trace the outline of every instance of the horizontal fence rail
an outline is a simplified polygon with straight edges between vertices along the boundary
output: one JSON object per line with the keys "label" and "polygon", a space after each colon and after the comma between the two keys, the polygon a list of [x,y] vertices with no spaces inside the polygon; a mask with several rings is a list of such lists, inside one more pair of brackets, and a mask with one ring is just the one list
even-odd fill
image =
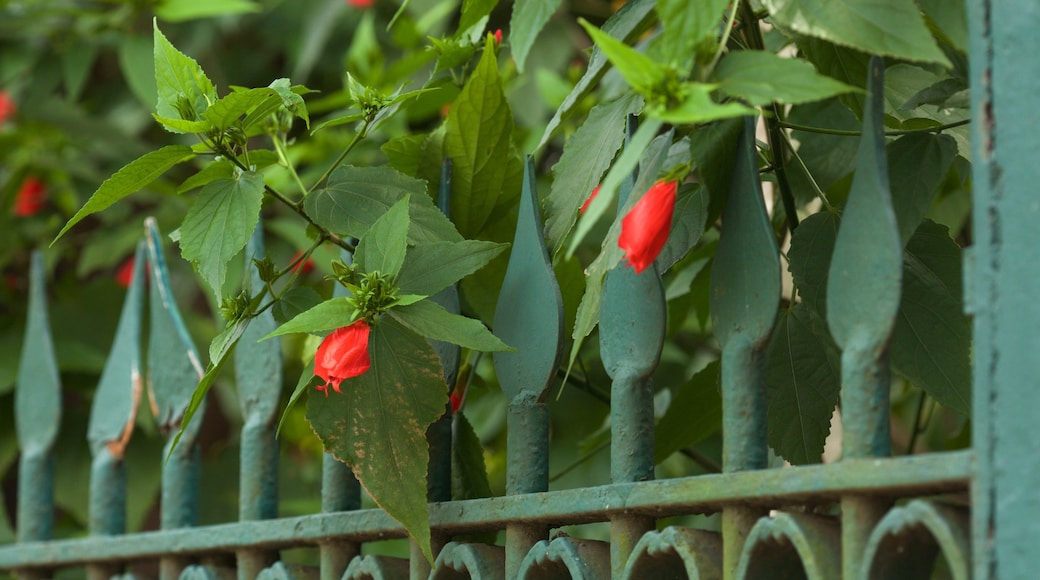
{"label": "horizontal fence rail", "polygon": [[[91,579],[117,577],[138,562],[157,562],[160,578],[488,578],[771,578],[930,578],[938,560],[955,579],[971,576],[970,514],[966,498],[978,476],[975,450],[890,458],[887,349],[899,299],[902,257],[888,190],[884,150],[881,59],[872,60],[856,175],[838,236],[827,289],[832,332],[843,351],[843,459],[833,464],[768,469],[763,356],[780,305],[780,255],[763,201],[754,143],[754,120],[745,122],[711,282],[711,317],[722,349],[723,473],[654,481],[653,394],[650,377],[659,362],[667,317],[660,275],[654,266],[639,274],[624,266],[606,274],[600,307],[602,360],[611,378],[611,484],[548,492],[549,392],[562,358],[564,324],[560,291],[545,244],[532,161],[527,162],[516,236],[495,321],[495,333],[518,350],[495,354],[494,364],[508,403],[508,471],[505,497],[450,501],[451,413],[430,428],[429,513],[435,560],[432,567],[413,542],[408,559],[362,553],[365,543],[408,537],[403,527],[381,510],[361,508],[361,488],[348,467],[327,453],[324,457],[320,514],[278,518],[277,443],[274,437],[282,377],[278,341],[255,342],[275,327],[272,318],[254,320],[236,354],[236,374],[243,417],[239,522],[199,527],[199,429],[203,407],[189,418],[185,409],[204,370],[175,304],[156,223],[149,221],[110,360],[95,399],[89,434],[95,465],[91,475],[90,536],[51,541],[54,436],[60,421],[60,389],[47,318],[42,257],[33,257],[30,315],[17,393],[17,415],[21,457],[17,544],[0,546],[0,569],[25,578],[43,578],[64,567],[85,567]],[[164,439],[160,530],[125,535],[125,445],[142,402],[156,414]],[[654,177],[668,150],[664,147],[622,185],[619,204]],[[668,516],[721,513],[721,532],[660,524]],[[610,541],[587,540],[553,532],[563,525],[609,522]],[[318,567],[289,566],[279,561],[279,549],[318,547]],[[458,347],[437,344],[447,382],[452,384],[460,366]],[[505,531],[503,546],[455,541],[456,535]],[[145,291],[148,295],[149,346],[142,366],[140,349]],[[458,311],[458,293],[452,287],[436,298],[448,311]],[[259,226],[247,249],[248,258],[263,256],[262,230]],[[441,188],[442,210],[450,184],[450,165],[445,165]],[[261,281],[247,258],[253,285]],[[630,139],[639,131],[632,119],[628,127]]]}

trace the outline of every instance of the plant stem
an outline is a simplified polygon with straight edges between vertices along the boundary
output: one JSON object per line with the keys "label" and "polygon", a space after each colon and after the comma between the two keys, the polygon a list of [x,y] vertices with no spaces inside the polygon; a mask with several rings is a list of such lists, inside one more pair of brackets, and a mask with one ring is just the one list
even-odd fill
{"label": "plant stem", "polygon": [[922,429],[920,425],[927,396],[926,392],[922,391],[918,403],[913,423],[913,427],[907,449],[906,454],[908,455],[912,454],[919,434]]}
{"label": "plant stem", "polygon": [[332,164],[315,183],[311,188],[307,190],[304,197],[308,195],[318,188],[325,184],[334,170],[338,167],[350,152],[366,135],[370,125],[370,121],[367,117],[362,123],[360,130],[356,133],[351,141]]}
{"label": "plant stem", "polygon": [[814,178],[801,157],[791,142],[789,136],[784,132],[781,133],[793,158],[800,166],[807,177],[809,182],[815,193],[821,200],[825,207],[829,211],[833,211],[833,208],[825,194]]}
{"label": "plant stem", "polygon": [[732,3],[731,11],[727,16],[724,25],[725,27],[717,49],[708,67],[702,70],[701,79],[703,82],[710,77],[712,72],[717,65],[725,50],[736,18],[737,11],[741,2],[737,1]]}
{"label": "plant stem", "polygon": [[308,191],[302,182],[292,163],[288,159],[285,147],[284,133],[277,133],[271,136],[277,154],[281,163],[287,168],[297,185],[300,189],[301,195],[306,196]]}
{"label": "plant stem", "polygon": [[[802,125],[781,120],[776,123],[784,128],[806,132],[842,136],[858,136],[862,135],[862,131],[832,129],[815,127]],[[937,133],[969,124],[972,119],[966,119],[954,122],[933,127],[918,129],[894,130],[884,132],[886,136],[899,136],[917,133]]]}
{"label": "plant stem", "polygon": [[[792,233],[799,224],[795,202],[786,173],[785,162],[785,151],[783,133],[783,113],[781,109],[776,103],[772,103],[768,108],[763,108],[763,117],[766,127],[767,139],[772,156],[772,163],[777,181],[777,185],[784,208],[789,229]],[[750,0],[744,0],[739,2],[742,12],[742,18],[745,22],[746,41],[752,50],[764,50],[764,43],[756,14],[750,4]],[[772,115],[766,114],[770,110]]]}

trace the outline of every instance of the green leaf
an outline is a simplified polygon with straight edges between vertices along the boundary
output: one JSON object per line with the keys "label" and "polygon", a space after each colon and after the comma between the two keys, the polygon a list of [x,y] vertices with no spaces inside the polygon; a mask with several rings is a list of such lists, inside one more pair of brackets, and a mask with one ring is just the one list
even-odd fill
{"label": "green leaf", "polygon": [[[217,100],[215,87],[195,60],[178,51],[164,36],[155,21],[154,26],[154,59],[158,101],[155,112],[161,117],[194,121],[199,119],[210,105]],[[183,105],[184,114],[191,113],[191,117],[185,117],[178,105]]]}
{"label": "green leaf", "polygon": [[356,263],[362,271],[368,273],[377,271],[388,277],[393,277],[401,270],[407,248],[408,218],[408,196],[396,203],[379,218],[373,224],[360,240],[354,256]]}
{"label": "green leaf", "polygon": [[764,105],[774,102],[795,104],[819,100],[843,93],[859,91],[857,87],[848,85],[817,73],[810,62],[796,58],[784,58],[770,52],[743,50],[728,53],[721,61],[715,71],[721,90],[729,95],[743,99],[752,105]]}
{"label": "green leaf", "polygon": [[659,44],[664,62],[680,71],[689,70],[697,56],[711,58],[718,43],[716,39],[723,14],[729,4],[729,0],[705,0],[693,2],[686,0],[657,0],[656,10],[663,26],[662,38]]}
{"label": "green leaf", "polygon": [[428,559],[432,562],[426,488],[426,478],[429,450],[425,435],[427,427],[443,413],[448,399],[439,358],[426,340],[403,327],[390,317],[384,317],[372,329],[369,346],[372,365],[370,371],[341,383],[342,393],[324,397],[309,396],[307,417],[326,450],[352,467],[355,475],[376,503],[406,528]]}
{"label": "green leaf", "polygon": [[279,436],[284,422],[288,416],[290,411],[295,405],[301,396],[308,391],[308,387],[316,383],[317,376],[314,373],[314,362],[313,358],[304,369],[279,419],[276,431],[276,438]]}
{"label": "green leaf", "polygon": [[379,148],[386,156],[391,166],[405,175],[418,178],[421,164],[423,145],[427,138],[427,134],[419,133],[414,133],[390,139]]}
{"label": "green leaf", "polygon": [[349,297],[336,297],[321,302],[296,316],[260,340],[265,340],[273,337],[291,333],[318,333],[335,329],[346,326],[356,321],[356,308]]}
{"label": "green leaf", "polygon": [[968,37],[968,28],[965,2],[958,0],[917,0],[927,18],[934,22],[945,38],[953,47],[962,52],[967,53],[969,48]]}
{"label": "green leaf", "polygon": [[323,300],[319,294],[311,288],[306,286],[294,286],[285,292],[272,307],[272,313],[277,324],[284,324],[298,315],[320,304]]}
{"label": "green leaf", "polygon": [[707,191],[702,185],[684,184],[678,189],[669,236],[667,241],[656,259],[659,271],[663,273],[687,254],[700,239],[705,227],[708,211],[709,197]]}
{"label": "green leaf", "polygon": [[160,116],[157,114],[152,114],[153,118],[161,124],[166,129],[171,132],[191,134],[194,133],[208,133],[213,127],[212,123],[205,119],[194,121],[190,121],[177,118],[169,118]]}
{"label": "green leaf", "polygon": [[633,93],[629,93],[619,99],[593,107],[587,118],[569,138],[564,146],[562,155],[552,169],[553,175],[552,187],[548,200],[548,215],[546,223],[546,238],[553,254],[560,249],[577,218],[579,209],[599,182],[624,142],[627,115],[638,113],[642,106],[642,100]]}
{"label": "green leaf", "polygon": [[659,96],[658,92],[662,89],[668,75],[667,71],[663,66],[646,55],[614,38],[607,33],[593,26],[583,19],[579,19],[579,22],[613,66],[633,89],[647,98]]}
{"label": "green leaf", "polygon": [[755,110],[735,102],[720,104],[715,102],[711,97],[712,92],[716,89],[717,85],[692,82],[682,84],[683,101],[674,107],[664,108],[657,106],[648,107],[647,113],[651,116],[665,122],[673,124],[695,124],[704,123],[716,120],[754,115]]}
{"label": "green leaf", "polygon": [[956,155],[957,145],[953,138],[947,135],[928,133],[914,133],[902,137],[888,144],[889,171],[893,205],[902,242],[905,246],[914,234],[932,203]]}
{"label": "green leaf", "polygon": [[971,328],[969,319],[964,313],[962,298],[962,250],[950,237],[947,228],[925,219],[910,240],[904,251],[903,289],[899,312],[889,346],[891,361],[895,369],[942,404],[964,415],[971,415]]}
{"label": "green leaf", "polygon": [[[609,61],[598,47],[594,47],[588,66],[585,72],[557,110],[543,132],[536,149],[540,149],[547,143],[562,121],[594,88],[608,69],[607,65]],[[602,31],[623,42],[627,42],[634,39],[647,30],[658,20],[654,11],[654,0],[634,0],[627,2],[604,23]]]}
{"label": "green leaf", "polygon": [[[798,36],[795,40],[799,50],[816,68],[819,72],[844,83],[860,88],[866,88],[869,54],[842,46],[822,39],[804,36]],[[859,92],[843,94],[839,97],[842,103],[856,115],[857,119],[861,119],[866,95]],[[856,129],[860,128],[860,124],[856,123]]]}
{"label": "green leaf", "polygon": [[280,102],[278,94],[271,88],[253,88],[243,91],[235,91],[218,100],[204,112],[204,117],[217,128],[222,130],[235,124],[239,118],[265,102]]}
{"label": "green leaf", "polygon": [[362,238],[370,226],[394,204],[408,196],[411,221],[408,232],[408,243],[415,244],[437,241],[462,241],[462,237],[452,224],[436,206],[427,194],[425,182],[407,176],[389,167],[362,167],[342,166],[332,173],[325,188],[314,192],[304,200],[304,210],[319,225],[338,235]]}
{"label": "green leaf", "polygon": [[107,208],[116,202],[152,183],[170,168],[195,156],[191,148],[185,145],[169,145],[155,151],[148,153],[126,165],[105,181],[101,185],[91,196],[86,203],[65,225],[55,238],[52,244],[63,236],[67,231],[84,218]]}
{"label": "green leaf", "polygon": [[388,311],[389,315],[410,330],[424,337],[454,344],[473,350],[488,352],[497,351],[513,351],[514,349],[504,343],[489,331],[480,321],[455,314],[450,313],[441,306],[430,300],[424,300],[410,305],[394,307]]}
{"label": "green leaf", "polygon": [[430,296],[451,285],[488,264],[492,259],[501,254],[508,244],[474,240],[465,240],[460,242],[434,242],[415,246],[407,252],[396,282],[400,292]]}
{"label": "green leaf", "polygon": [[790,463],[799,465],[819,462],[829,433],[830,419],[837,404],[841,386],[840,356],[836,346],[826,329],[826,324],[802,302],[789,311],[782,311],[768,347],[766,369],[768,440],[772,449]]}
{"label": "green leaf", "polygon": [[561,0],[526,0],[525,2],[514,2],[510,26],[509,40],[518,72],[523,73],[526,59],[538,35],[545,25],[560,6]]}
{"label": "green leaf", "polygon": [[800,299],[822,317],[826,317],[826,305],[827,279],[831,257],[836,239],[839,218],[836,214],[829,212],[819,212],[804,219],[794,231],[788,256],[789,264],[788,268],[791,273]]}
{"label": "green leaf", "polygon": [[673,390],[672,399],[667,409],[655,426],[654,442],[655,446],[655,465],[681,449],[694,445],[720,429],[722,420],[722,402],[719,392],[720,362],[713,361],[686,382]]}
{"label": "green leaf", "polygon": [[488,16],[498,3],[498,0],[463,0],[459,25],[456,37],[466,32],[472,27]]}
{"label": "green leaf", "polygon": [[451,472],[452,480],[452,500],[461,500],[491,497],[492,493],[484,460],[484,449],[472,425],[463,413],[457,413],[454,418],[455,422],[453,431]]}
{"label": "green leaf", "polygon": [[488,39],[482,57],[451,108],[445,123],[444,155],[451,158],[453,163],[451,209],[452,219],[464,236],[471,238],[476,236],[490,219],[502,196],[510,201],[518,195],[521,181],[522,162],[512,145],[512,116],[504,94],[492,40]]}
{"label": "green leaf", "polygon": [[263,175],[245,171],[238,179],[223,179],[212,181],[201,190],[193,206],[188,212],[180,229],[180,245],[183,257],[194,264],[197,270],[217,296],[221,295],[228,263],[245,245],[257,224],[263,199],[264,187]]}
{"label": "green leaf", "polygon": [[701,178],[708,190],[710,198],[708,217],[705,223],[713,223],[721,214],[725,205],[732,180],[733,161],[739,136],[744,124],[743,119],[733,118],[697,127],[691,142],[691,155]]}
{"label": "green leaf", "polygon": [[309,128],[309,114],[305,103],[301,95],[315,92],[301,85],[291,85],[289,78],[279,78],[272,82],[268,87],[277,93],[282,101],[282,105],[296,116],[304,120],[307,127]]}
{"label": "green leaf", "polygon": [[763,4],[768,10],[774,23],[800,33],[824,39],[869,53],[922,62],[932,62],[947,66],[952,65],[935,43],[914,0],[763,0]]}
{"label": "green leaf", "polygon": [[171,22],[180,22],[195,19],[227,15],[260,12],[261,6],[249,0],[208,0],[201,2],[194,0],[163,0],[155,9],[155,14],[161,19]]}
{"label": "green leaf", "polygon": [[182,194],[193,189],[204,186],[218,179],[232,179],[234,175],[235,167],[231,162],[225,159],[221,159],[212,162],[203,167],[199,172],[185,180],[177,189],[177,194]]}

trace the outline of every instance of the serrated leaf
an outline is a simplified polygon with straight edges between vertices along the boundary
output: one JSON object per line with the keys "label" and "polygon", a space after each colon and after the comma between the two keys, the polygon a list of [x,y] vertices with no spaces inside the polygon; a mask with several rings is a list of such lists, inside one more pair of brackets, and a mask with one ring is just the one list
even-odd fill
{"label": "serrated leaf", "polygon": [[68,221],[55,238],[52,244],[59,239],[72,227],[87,216],[105,209],[120,200],[152,183],[170,168],[196,156],[189,146],[182,145],[169,145],[155,151],[148,153],[126,165],[105,181],[101,185],[91,196],[83,207]]}
{"label": "serrated leaf", "polygon": [[752,105],[764,105],[774,102],[793,104],[815,101],[847,92],[855,92],[859,89],[818,73],[808,61],[795,58],[784,58],[767,51],[743,50],[728,53],[720,62],[714,72],[723,92],[746,101]]}
{"label": "serrated leaf", "polygon": [[318,304],[300,313],[260,340],[291,333],[318,333],[335,329],[346,326],[356,321],[356,308],[350,301],[351,297],[334,297]]}
{"label": "serrated leaf", "polygon": [[213,127],[212,123],[205,119],[192,121],[174,118],[163,117],[157,114],[152,114],[153,118],[161,124],[166,130],[176,133],[208,133]]}
{"label": "serrated leaf", "polygon": [[971,327],[962,303],[962,250],[949,236],[948,228],[925,219],[910,240],[904,251],[902,296],[899,310],[889,347],[892,367],[941,403],[968,417],[971,413]]}
{"label": "serrated leaf", "polygon": [[359,242],[354,256],[355,262],[362,272],[369,273],[377,271],[388,277],[396,276],[403,265],[407,248],[408,221],[408,196],[396,203],[374,222]]}
{"label": "serrated leaf", "polygon": [[667,241],[656,259],[656,263],[660,272],[665,272],[688,253],[700,239],[704,231],[708,210],[709,197],[706,188],[697,185],[685,184],[678,189],[669,236]]}
{"label": "serrated leaf", "polygon": [[200,191],[194,204],[188,212],[180,229],[180,245],[183,258],[194,263],[199,273],[210,286],[216,295],[220,297],[225,277],[228,263],[245,245],[257,224],[263,199],[264,187],[263,175],[245,171],[238,179],[226,179],[216,180],[208,184]]}
{"label": "serrated leaf", "polygon": [[232,92],[213,103],[204,113],[204,117],[217,128],[222,130],[235,124],[240,117],[267,101],[279,102],[279,95],[271,88],[253,88],[243,91]]}
{"label": "serrated leaf", "polygon": [[663,66],[646,55],[616,39],[599,29],[593,26],[583,19],[579,19],[579,22],[613,66],[633,89],[645,97],[660,96],[656,93],[661,89],[667,77],[667,71]]}
{"label": "serrated leaf", "polygon": [[466,240],[459,242],[435,242],[418,245],[408,250],[397,278],[399,292],[430,296],[480,269],[505,250],[507,244],[475,240]]}
{"label": "serrated leaf", "polygon": [[452,106],[445,123],[444,154],[453,162],[451,209],[452,220],[465,237],[476,237],[491,217],[501,198],[511,199],[518,194],[521,180],[522,164],[512,145],[512,116],[504,94],[492,39],[486,42],[483,56]]}
{"label": "serrated leaf", "polygon": [[969,49],[967,16],[965,2],[958,0],[953,1],[947,0],[918,0],[919,5],[926,16],[934,22],[948,42],[959,51],[967,53]]}
{"label": "serrated leaf", "polygon": [[660,463],[678,450],[694,445],[721,428],[722,418],[722,404],[719,388],[720,362],[713,361],[683,384],[673,389],[671,402],[665,412],[656,423],[654,436],[655,452],[654,464]]}
{"label": "serrated leaf", "polygon": [[420,178],[419,171],[421,163],[423,146],[428,134],[418,134],[410,134],[394,138],[383,144],[380,149],[386,156],[390,165],[395,169],[411,177]]}
{"label": "serrated leaf", "polygon": [[542,29],[559,7],[562,0],[526,0],[522,2],[514,2],[510,25],[510,45],[518,71],[522,73],[529,52]]}
{"label": "serrated leaf", "polygon": [[[173,119],[198,120],[210,105],[217,100],[215,87],[195,60],[178,51],[166,38],[159,29],[156,21],[153,26],[154,30],[154,59],[158,101],[155,112],[162,117]],[[181,102],[194,113],[194,118],[185,119],[178,106]]]}
{"label": "serrated leaf", "polygon": [[782,312],[773,333],[767,352],[766,372],[768,439],[770,447],[779,455],[792,464],[799,465],[819,462],[829,430],[830,419],[837,404],[841,387],[840,355],[822,320],[815,316],[805,304],[796,304],[792,310]]}
{"label": "serrated leaf", "polygon": [[314,289],[304,286],[295,286],[284,293],[274,305],[272,311],[275,320],[279,325],[284,324],[298,315],[316,306],[322,302],[321,296]]}
{"label": "serrated leaf", "polygon": [[928,133],[916,133],[903,136],[887,145],[892,201],[903,246],[908,243],[930,206],[956,155],[957,145],[954,139],[947,135]]}
{"label": "serrated leaf", "polygon": [[411,220],[408,232],[408,242],[412,244],[439,241],[462,241],[462,237],[452,224],[436,206],[427,194],[425,182],[407,176],[389,167],[363,167],[342,166],[332,173],[326,187],[309,195],[304,202],[304,210],[319,225],[338,235],[362,238],[369,227],[395,203],[409,195],[409,213]]}
{"label": "serrated leaf", "polygon": [[[860,88],[866,88],[869,54],[821,39],[807,36],[798,36],[795,40],[799,50],[817,69],[821,73],[846,84]],[[861,119],[865,98],[863,93],[856,92],[843,94],[839,97],[840,101],[856,115],[857,119]]]}
{"label": "serrated leaf", "polygon": [[430,339],[446,342],[474,350],[489,352],[514,350],[491,333],[480,321],[455,314],[450,313],[438,304],[428,299],[408,305],[395,307],[388,311],[389,315],[411,331]]}
{"label": "serrated leaf", "polygon": [[232,179],[234,175],[235,166],[229,161],[222,159],[208,164],[195,174],[184,181],[177,189],[177,194],[182,194],[193,189],[204,186],[218,179]]}
{"label": "serrated leaf", "polygon": [[[658,45],[664,62],[681,71],[689,70],[697,56],[705,56],[710,58],[718,43],[716,39],[720,21],[722,21],[725,9],[730,4],[729,0],[705,0],[693,2],[686,0],[657,0],[656,10],[663,26],[662,38]],[[701,54],[697,55],[700,47]]]}
{"label": "serrated leaf", "polygon": [[427,427],[443,413],[447,402],[447,389],[442,376],[439,358],[426,340],[403,327],[390,317],[384,317],[372,329],[369,349],[372,365],[370,371],[340,384],[342,394],[334,394],[327,398],[311,396],[308,401],[307,418],[328,452],[352,467],[355,475],[376,503],[405,527],[432,563],[426,489],[426,476],[429,450],[425,435]]}
{"label": "serrated leaf", "polygon": [[492,497],[492,492],[488,479],[484,458],[484,449],[473,427],[464,414],[458,413],[454,419],[455,423],[453,432],[451,473],[452,479],[452,500],[460,500]]}
{"label": "serrated leaf", "polygon": [[937,63],[947,67],[952,65],[934,41],[914,0],[763,0],[763,4],[768,10],[774,23],[801,33],[874,54],[895,57],[912,61]]}
{"label": "serrated leaf", "polygon": [[829,212],[819,212],[804,219],[794,231],[788,255],[788,268],[791,273],[800,298],[809,307],[822,317],[826,318],[826,308],[827,276],[837,234],[839,218],[836,214]]}
{"label": "serrated leaf", "polygon": [[[547,143],[562,121],[575,107],[596,85],[608,69],[609,62],[600,49],[595,47],[589,60],[588,68],[554,114],[544,130],[536,149],[540,149]],[[653,11],[655,0],[633,0],[626,3],[605,22],[600,30],[623,42],[628,42],[644,32],[658,20]]]}
{"label": "serrated leaf", "polygon": [[301,95],[315,92],[301,85],[291,85],[289,78],[278,78],[269,85],[269,88],[274,90],[282,100],[282,104],[285,108],[296,116],[305,121],[305,125],[309,128],[309,113],[305,103]]}
{"label": "serrated leaf", "polygon": [[626,120],[628,115],[638,113],[642,106],[642,99],[633,93],[629,93],[609,103],[603,103],[593,107],[587,118],[570,137],[564,146],[562,155],[553,168],[553,180],[548,202],[548,215],[546,223],[546,238],[553,254],[560,249],[577,218],[579,209],[599,182],[624,142]]}

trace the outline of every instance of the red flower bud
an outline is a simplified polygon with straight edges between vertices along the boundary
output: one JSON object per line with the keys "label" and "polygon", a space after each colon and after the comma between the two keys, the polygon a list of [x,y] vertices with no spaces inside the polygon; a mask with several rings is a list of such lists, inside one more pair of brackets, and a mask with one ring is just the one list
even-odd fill
{"label": "red flower bud", "polygon": [[502,30],[500,29],[496,29],[493,34],[496,46],[501,45],[503,36]]}
{"label": "red flower bud", "polygon": [[115,281],[121,286],[128,289],[133,279],[135,260],[134,255],[125,260],[117,271],[114,277]]}
{"label": "red flower bud", "polygon": [[314,363],[314,373],[325,381],[325,385],[316,387],[327,396],[330,386],[335,392],[340,393],[340,383],[344,380],[358,376],[368,371],[371,365],[368,350],[370,327],[363,319],[348,326],[337,329],[325,338],[317,350]]}
{"label": "red flower bud", "polygon": [[[297,263],[293,270],[294,272],[298,272],[303,275],[306,275],[314,270],[314,264],[313,259],[309,258],[301,262]],[[289,261],[294,262],[302,256],[303,252],[298,250]]]}
{"label": "red flower bud", "polygon": [[355,8],[361,9],[365,9],[370,8],[373,4],[375,0],[346,0],[347,4]]}
{"label": "red flower bud", "polygon": [[457,413],[461,406],[463,401],[463,397],[459,391],[453,391],[450,396],[451,409],[453,414]]}
{"label": "red flower bud", "polygon": [[8,118],[12,116],[16,113],[17,109],[15,104],[9,93],[6,91],[0,91],[0,125]]}
{"label": "red flower bud", "polygon": [[597,185],[593,190],[590,195],[579,209],[579,214],[584,214],[598,194],[600,190],[600,185]]}
{"label": "red flower bud", "polygon": [[659,181],[652,186],[623,219],[621,232],[618,242],[619,247],[625,251],[626,257],[636,272],[640,273],[653,263],[668,239],[676,197],[678,182],[674,181],[667,182]]}
{"label": "red flower bud", "polygon": [[42,182],[35,178],[30,176],[24,180],[16,195],[15,203],[13,208],[13,212],[16,216],[23,217],[33,216],[37,213],[44,207],[46,198],[46,189]]}

